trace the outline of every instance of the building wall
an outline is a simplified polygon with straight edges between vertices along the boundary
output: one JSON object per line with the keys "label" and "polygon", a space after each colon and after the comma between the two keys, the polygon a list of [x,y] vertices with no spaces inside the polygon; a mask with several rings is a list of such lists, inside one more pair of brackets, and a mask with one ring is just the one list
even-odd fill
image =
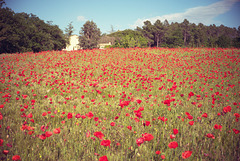
{"label": "building wall", "polygon": [[79,50],[80,49],[79,42],[79,37],[76,35],[72,35],[70,38],[70,43],[71,44],[67,45],[66,49],[63,49],[68,51],[75,50]]}
{"label": "building wall", "polygon": [[[79,45],[79,36],[75,35],[72,35],[70,38],[69,42],[71,43],[68,45],[67,46],[64,50],[63,48],[63,50],[69,51],[82,49],[81,48]],[[100,49],[104,49],[106,47],[104,46],[111,45],[113,44],[110,42],[106,43],[99,43],[98,46]]]}

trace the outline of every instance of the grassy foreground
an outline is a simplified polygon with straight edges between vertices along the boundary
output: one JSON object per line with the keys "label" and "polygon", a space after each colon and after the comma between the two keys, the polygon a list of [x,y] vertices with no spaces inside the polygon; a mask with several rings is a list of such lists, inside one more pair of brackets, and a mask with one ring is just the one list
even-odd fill
{"label": "grassy foreground", "polygon": [[0,77],[0,155],[2,160],[57,160],[61,161],[72,160],[86,161],[95,160],[107,160],[111,161],[132,160],[144,161],[149,160],[229,160],[240,160],[240,125],[239,121],[240,113],[240,49],[210,49],[194,48],[176,49],[152,48],[143,49],[134,48],[129,49],[85,50],[69,52],[56,51],[36,53],[6,54],[0,55],[1,72]]}

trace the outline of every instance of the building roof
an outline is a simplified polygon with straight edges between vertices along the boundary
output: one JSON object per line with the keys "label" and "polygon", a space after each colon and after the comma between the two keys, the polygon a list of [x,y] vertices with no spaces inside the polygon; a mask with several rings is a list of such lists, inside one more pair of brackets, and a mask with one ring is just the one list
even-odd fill
{"label": "building roof", "polygon": [[102,36],[98,42],[99,43],[107,43],[111,42],[111,44],[113,44],[115,40],[115,37],[106,36]]}

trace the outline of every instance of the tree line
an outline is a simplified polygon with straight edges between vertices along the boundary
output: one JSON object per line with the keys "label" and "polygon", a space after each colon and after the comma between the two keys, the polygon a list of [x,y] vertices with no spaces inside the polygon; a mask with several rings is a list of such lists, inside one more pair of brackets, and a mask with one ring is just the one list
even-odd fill
{"label": "tree line", "polygon": [[207,26],[200,23],[198,25],[191,23],[186,19],[181,23],[176,22],[171,24],[166,20],[162,23],[159,19],[153,24],[149,21],[145,21],[143,27],[138,27],[134,30],[129,30],[119,31],[108,35],[116,38],[115,44],[110,47],[147,47],[145,46],[152,47],[167,47],[171,48],[180,47],[219,47],[226,48],[233,47],[240,48],[240,26],[237,28],[239,29],[227,27],[223,25],[218,26],[214,25]]}
{"label": "tree line", "polygon": [[51,21],[49,21],[46,23],[35,15],[31,14],[23,13],[16,13],[9,8],[3,8],[4,2],[1,0],[0,7],[0,53],[6,53],[37,52],[51,50],[61,50],[66,47],[66,42],[67,42],[62,30],[56,25],[53,25]]}

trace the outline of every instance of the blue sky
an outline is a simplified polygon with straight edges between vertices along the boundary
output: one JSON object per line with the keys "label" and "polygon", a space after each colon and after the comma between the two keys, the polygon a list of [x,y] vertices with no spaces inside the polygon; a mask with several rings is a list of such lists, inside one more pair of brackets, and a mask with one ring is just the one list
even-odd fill
{"label": "blue sky", "polygon": [[222,24],[229,27],[236,27],[240,26],[240,0],[5,0],[7,6],[17,13],[22,12],[34,14],[44,21],[53,21],[53,24],[58,25],[63,31],[71,21],[75,29],[74,34],[78,35],[84,23],[88,20],[94,21],[100,29],[102,33],[109,33],[111,30],[111,26],[113,26],[114,30],[135,29],[137,26],[141,27],[144,21],[149,20],[153,23],[159,18],[162,22],[166,19],[170,22],[181,22],[185,19],[187,19],[192,23],[198,24],[200,22],[206,25],[215,24],[218,26]]}

